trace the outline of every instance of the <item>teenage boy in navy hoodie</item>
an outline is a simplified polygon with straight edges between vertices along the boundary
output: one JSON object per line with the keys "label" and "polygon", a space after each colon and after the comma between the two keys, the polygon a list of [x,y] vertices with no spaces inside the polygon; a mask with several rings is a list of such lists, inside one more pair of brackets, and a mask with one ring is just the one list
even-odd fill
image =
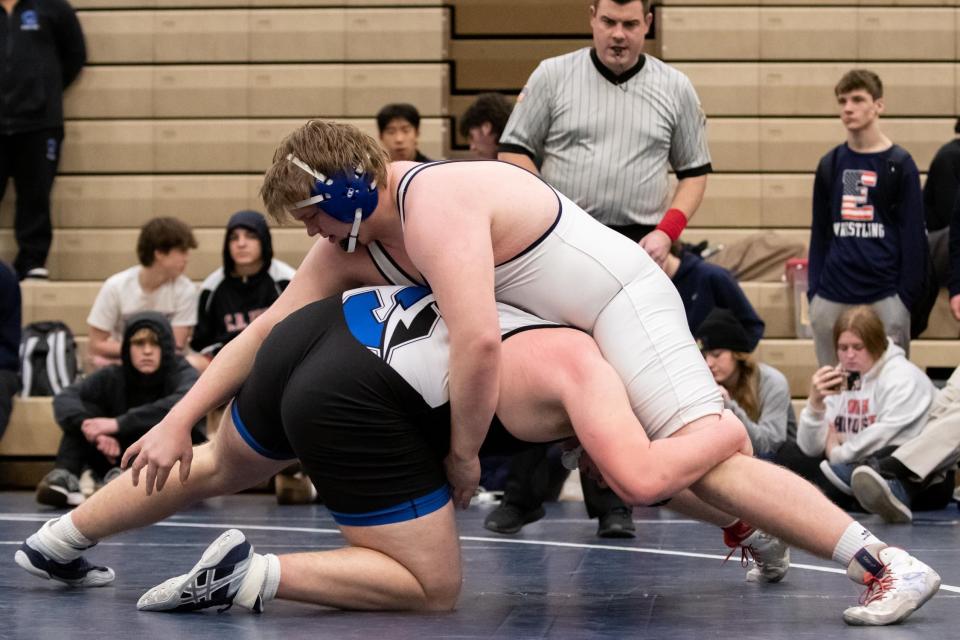
{"label": "teenage boy in navy hoodie", "polygon": [[845,308],[863,303],[872,306],[883,321],[886,333],[909,354],[910,312],[922,291],[928,252],[919,173],[909,153],[886,137],[880,129],[879,119],[884,109],[882,81],[875,73],[865,70],[851,70],[843,76],[835,88],[841,119],[847,131],[847,141],[825,154],[818,166],[813,193],[813,216],[809,253],[809,290],[811,320],[818,362],[821,366],[835,363],[832,330],[836,320]]}

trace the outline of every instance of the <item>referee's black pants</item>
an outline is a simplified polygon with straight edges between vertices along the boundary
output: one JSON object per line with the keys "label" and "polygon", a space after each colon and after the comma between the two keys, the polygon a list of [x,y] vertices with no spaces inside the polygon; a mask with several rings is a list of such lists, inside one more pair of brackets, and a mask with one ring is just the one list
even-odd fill
{"label": "referee's black pants", "polygon": [[[529,449],[515,455],[511,459],[502,502],[513,505],[524,511],[529,511],[539,508],[550,495],[554,486],[554,476],[551,472],[551,466],[547,456],[551,443],[533,446]],[[609,488],[601,488],[596,481],[581,473],[580,477],[587,513],[590,518],[598,518],[618,507],[627,508],[624,502]]]}
{"label": "referee's black pants", "polygon": [[50,194],[58,168],[63,132],[63,127],[28,132],[0,135],[0,199],[2,199],[8,182],[12,177],[16,190],[14,227],[18,251],[13,266],[21,278],[31,269],[45,266],[52,239],[52,228],[50,216]]}

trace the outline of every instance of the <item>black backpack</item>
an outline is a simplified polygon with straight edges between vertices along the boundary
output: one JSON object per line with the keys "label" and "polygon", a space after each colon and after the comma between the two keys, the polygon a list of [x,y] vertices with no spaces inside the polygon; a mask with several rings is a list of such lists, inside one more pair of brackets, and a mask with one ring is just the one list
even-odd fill
{"label": "black backpack", "polygon": [[[917,259],[925,259],[924,278],[921,290],[911,309],[911,339],[915,339],[927,328],[930,314],[936,302],[939,291],[932,260],[928,251],[924,256]],[[891,218],[895,221],[901,201],[899,190],[899,176],[903,171],[902,167],[909,155],[907,151],[898,145],[893,145],[890,156],[887,161],[887,174],[897,179],[882,181],[887,191],[887,201],[891,203]],[[829,193],[833,193],[833,182],[836,175],[836,160],[839,147],[834,148],[822,158],[817,168],[817,178]]]}
{"label": "black backpack", "polygon": [[64,323],[57,321],[32,322],[23,329],[19,352],[20,358],[20,371],[22,387],[21,396],[54,396],[77,379],[78,370],[75,339],[69,327]]}

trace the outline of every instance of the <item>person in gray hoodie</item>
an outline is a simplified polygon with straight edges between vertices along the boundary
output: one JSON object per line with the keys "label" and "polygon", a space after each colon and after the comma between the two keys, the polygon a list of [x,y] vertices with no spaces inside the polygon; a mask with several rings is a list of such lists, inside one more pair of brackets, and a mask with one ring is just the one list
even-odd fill
{"label": "person in gray hoodie", "polygon": [[[63,433],[54,469],[46,475],[37,487],[36,498],[39,503],[60,508],[80,504],[84,498],[80,491],[78,478],[84,467],[90,467],[94,474],[108,481],[119,474],[119,461],[127,446],[139,439],[170,410],[198,379],[199,374],[184,358],[176,355],[172,328],[164,316],[155,312],[141,312],[131,317],[124,331],[121,354],[122,364],[104,367],[67,388],[53,398],[54,416]],[[202,420],[193,427],[192,437],[195,444],[205,441]]]}
{"label": "person in gray hoodie", "polygon": [[823,366],[813,374],[808,401],[799,418],[797,444],[802,455],[787,463],[788,467],[815,483],[838,505],[846,509],[859,508],[850,486],[851,475],[856,466],[871,456],[882,455],[921,432],[936,389],[925,373],[907,359],[903,350],[885,335],[882,321],[872,307],[860,305],[845,310],[835,323],[833,335],[839,366]]}

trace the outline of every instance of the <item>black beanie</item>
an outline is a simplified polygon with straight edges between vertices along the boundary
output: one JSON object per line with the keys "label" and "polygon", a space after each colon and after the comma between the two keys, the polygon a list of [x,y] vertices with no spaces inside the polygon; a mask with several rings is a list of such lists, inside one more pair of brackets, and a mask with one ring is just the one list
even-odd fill
{"label": "black beanie", "polygon": [[732,312],[727,309],[719,308],[714,308],[708,315],[697,329],[695,334],[698,346],[703,351],[725,349],[737,352],[748,353],[752,351],[750,340],[743,326]]}

